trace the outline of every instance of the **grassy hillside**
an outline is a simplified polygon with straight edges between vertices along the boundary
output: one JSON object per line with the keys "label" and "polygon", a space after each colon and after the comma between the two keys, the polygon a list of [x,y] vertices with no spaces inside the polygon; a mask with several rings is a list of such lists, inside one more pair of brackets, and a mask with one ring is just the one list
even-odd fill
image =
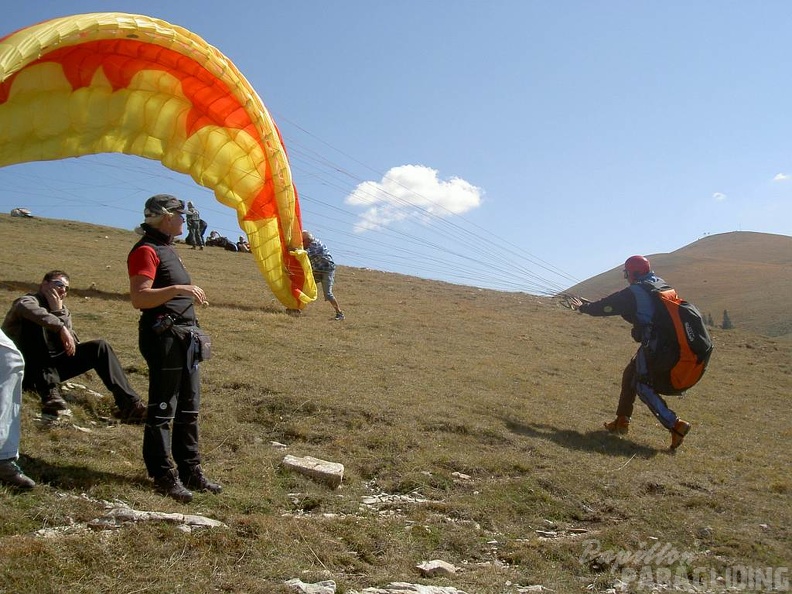
{"label": "grassy hillside", "polygon": [[[73,418],[55,425],[42,424],[35,395],[25,394],[21,465],[40,485],[27,494],[0,487],[0,592],[285,592],[284,580],[334,580],[343,593],[400,581],[454,587],[469,593],[516,594],[533,584],[558,592],[604,592],[646,566],[656,581],[662,570],[725,576],[736,567],[783,568],[792,560],[792,495],[789,396],[792,386],[792,343],[743,330],[713,332],[716,348],[708,375],[684,398],[673,398],[671,406],[694,426],[679,452],[668,454],[669,436],[639,402],[628,439],[611,438],[600,426],[614,414],[622,369],[634,350],[626,324],[616,319],[595,319],[564,309],[551,299],[463,287],[387,273],[340,267],[336,292],[348,320],[334,323],[330,306],[318,301],[297,318],[286,315],[263,285],[249,254],[176,247],[196,282],[206,290],[211,305],[199,311],[202,325],[214,338],[215,358],[203,364],[202,445],[206,473],[226,486],[222,496],[200,494],[187,506],[154,494],[141,460],[141,428],[110,423],[111,400],[95,375],[77,379],[106,397],[71,392]],[[44,272],[57,266],[72,274],[69,304],[81,338],[106,337],[115,348],[137,389],[145,394],[148,371],[137,349],[136,313],[129,303],[124,260],[136,237],[131,232],[74,223],[0,216],[0,306],[7,307],[16,296],[36,288]],[[187,533],[168,523],[148,522],[103,531],[82,528],[105,513],[105,502],[121,502],[138,510],[201,514],[224,522],[228,527]],[[285,454],[316,457],[346,465],[343,484],[336,491],[281,467]],[[452,577],[422,578],[414,566],[431,559],[442,559],[460,568]],[[686,563],[667,559],[638,561],[641,552],[655,545],[680,554]],[[597,560],[591,551],[632,553],[631,559],[605,554]],[[788,304],[788,292],[775,296]],[[620,591],[639,591],[634,583]]]}
{"label": "grassy hillside", "polygon": [[[705,314],[710,313],[716,325],[722,322],[724,309],[728,311],[731,320],[735,327],[769,336],[792,338],[792,316],[790,312],[788,295],[792,294],[792,237],[752,232],[732,232],[708,236],[671,253],[647,255],[657,273],[678,290],[682,297],[694,303]],[[569,292],[593,298],[598,298],[624,287],[621,265],[571,288]]]}

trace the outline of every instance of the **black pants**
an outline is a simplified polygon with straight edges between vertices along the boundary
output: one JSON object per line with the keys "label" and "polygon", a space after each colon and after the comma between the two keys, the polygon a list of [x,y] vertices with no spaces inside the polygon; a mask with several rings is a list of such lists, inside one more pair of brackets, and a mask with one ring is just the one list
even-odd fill
{"label": "black pants", "polygon": [[123,410],[133,403],[141,399],[129,384],[120,362],[111,346],[104,340],[100,339],[77,343],[75,355],[69,356],[62,352],[54,356],[49,353],[42,334],[37,331],[35,335],[23,340],[22,350],[25,361],[25,387],[36,390],[42,398],[46,397],[50,389],[57,387],[60,383],[94,369],[107,388],[113,394],[116,405]]}
{"label": "black pants", "polygon": [[195,357],[195,346],[190,338],[183,339],[170,330],[158,335],[153,332],[148,321],[140,320],[139,348],[148,365],[149,375],[148,409],[143,441],[143,457],[149,476],[156,478],[168,473],[172,468],[171,455],[180,474],[189,474],[191,469],[200,464],[198,419],[200,404],[200,379],[198,363]]}

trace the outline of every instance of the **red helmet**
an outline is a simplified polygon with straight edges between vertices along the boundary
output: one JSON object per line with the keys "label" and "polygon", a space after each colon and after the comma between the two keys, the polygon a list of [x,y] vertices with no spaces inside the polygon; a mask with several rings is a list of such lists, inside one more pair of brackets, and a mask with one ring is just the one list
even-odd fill
{"label": "red helmet", "polygon": [[624,277],[631,282],[638,278],[651,272],[651,266],[648,259],[639,255],[630,256],[625,262],[624,267]]}

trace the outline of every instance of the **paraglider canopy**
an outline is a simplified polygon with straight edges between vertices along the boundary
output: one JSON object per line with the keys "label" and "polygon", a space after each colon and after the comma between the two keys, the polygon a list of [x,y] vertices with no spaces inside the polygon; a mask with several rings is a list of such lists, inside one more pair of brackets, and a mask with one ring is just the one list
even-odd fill
{"label": "paraglider canopy", "polygon": [[108,152],[124,153],[161,161],[166,167],[191,176],[198,183],[213,190],[218,201],[235,209],[240,226],[247,234],[257,264],[276,297],[288,308],[301,308],[316,298],[316,288],[307,255],[302,249],[301,225],[298,199],[280,133],[256,92],[228,58],[191,31],[148,16],[120,13],[95,13],[58,18],[28,27],[0,39],[0,166],[31,161],[59,159]]}

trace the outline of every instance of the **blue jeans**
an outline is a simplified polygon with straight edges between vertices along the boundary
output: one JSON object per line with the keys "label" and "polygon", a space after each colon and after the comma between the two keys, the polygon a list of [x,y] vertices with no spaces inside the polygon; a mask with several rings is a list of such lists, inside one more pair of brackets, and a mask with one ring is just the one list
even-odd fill
{"label": "blue jeans", "polygon": [[24,360],[22,354],[11,340],[0,330],[0,460],[17,459],[20,439],[20,415],[22,395],[22,385],[24,369]]}
{"label": "blue jeans", "polygon": [[314,277],[316,282],[321,283],[322,288],[325,301],[332,301],[334,298],[332,291],[334,283],[334,277],[335,269],[325,271],[314,271]]}

